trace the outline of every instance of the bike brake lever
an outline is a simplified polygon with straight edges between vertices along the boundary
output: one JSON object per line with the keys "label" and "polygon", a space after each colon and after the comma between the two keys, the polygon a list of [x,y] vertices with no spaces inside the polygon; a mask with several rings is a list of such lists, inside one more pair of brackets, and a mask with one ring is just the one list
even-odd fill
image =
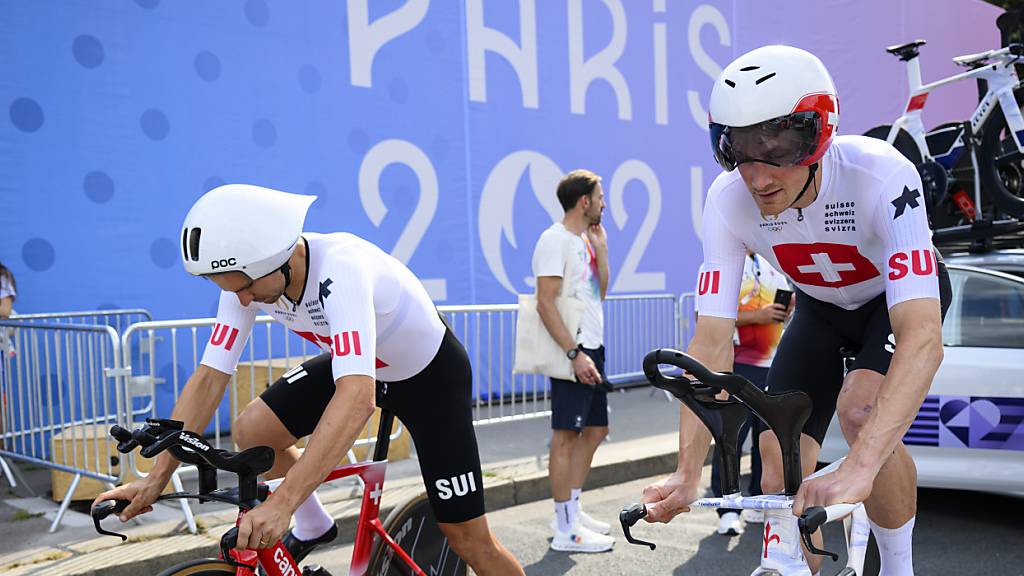
{"label": "bike brake lever", "polygon": [[647,512],[646,508],[643,504],[635,503],[620,511],[619,518],[622,529],[628,543],[648,546],[652,550],[656,550],[656,545],[650,542],[634,538],[630,532],[630,527],[646,516]]}
{"label": "bike brake lever", "polygon": [[814,544],[811,538],[811,534],[818,530],[827,520],[827,512],[824,507],[816,506],[807,509],[798,519],[798,526],[802,540],[809,552],[818,555],[831,557],[832,561],[838,561],[839,555],[836,553],[817,548]]}
{"label": "bike brake lever", "polygon": [[238,531],[237,527],[233,527],[224,534],[220,541],[220,545],[221,559],[225,562],[236,568],[246,568],[254,572],[257,570],[257,566],[251,565],[236,561],[230,552],[237,546]]}
{"label": "bike brake lever", "polygon": [[111,531],[106,530],[101,527],[101,521],[112,514],[120,514],[130,504],[130,500],[106,500],[91,509],[90,514],[92,517],[96,531],[101,535],[114,536],[120,537],[125,542],[128,538],[126,535]]}

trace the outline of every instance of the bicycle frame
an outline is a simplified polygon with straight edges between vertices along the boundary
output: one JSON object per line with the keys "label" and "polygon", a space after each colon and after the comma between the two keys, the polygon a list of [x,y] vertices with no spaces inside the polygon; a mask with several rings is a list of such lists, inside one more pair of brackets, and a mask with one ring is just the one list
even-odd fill
{"label": "bicycle frame", "polygon": [[[367,572],[374,536],[379,537],[418,576],[425,576],[424,572],[384,529],[379,517],[380,499],[383,489],[387,460],[361,462],[337,467],[324,479],[324,483],[345,477],[358,476],[364,483],[364,488],[349,574],[351,576],[363,576]],[[231,559],[241,564],[254,565],[257,561],[266,571],[269,576],[298,576],[302,572],[279,540],[274,547],[261,549],[257,551],[247,550],[239,552],[233,548],[230,552]],[[236,574],[240,576],[248,576],[255,573],[247,568],[239,568]],[[245,513],[240,511],[236,524],[241,520]]]}
{"label": "bicycle frame", "polygon": [[[703,498],[691,503],[692,507],[717,509],[721,508],[762,510],[765,514],[760,565],[751,575],[776,574],[783,576],[812,576],[800,545],[801,540],[796,517],[792,513],[793,498],[780,495],[766,495],[745,497],[737,493],[716,498]],[[847,546],[847,568],[852,568],[857,575],[862,574],[870,529],[866,512],[862,503],[847,505],[838,505],[831,507],[837,518],[843,519]],[[804,479],[808,480],[832,472],[839,466],[843,458]]]}
{"label": "bicycle frame", "polygon": [[[986,80],[987,92],[970,118],[971,132],[977,135],[998,101],[1008,127],[1019,150],[1024,153],[1024,119],[1016,102],[1014,91],[1020,83],[1013,65],[1020,57],[1012,54],[1008,47],[981,54],[955,58],[954,61],[967,61],[975,57],[991,61],[984,65],[928,84],[922,84],[919,58],[916,54],[907,61],[907,75],[910,93],[904,113],[893,123],[886,140],[893,145],[901,129],[905,129],[912,138],[921,155],[922,161],[935,161],[926,143],[926,131],[921,118],[921,114],[931,91],[946,85],[973,78]],[[976,152],[974,146],[970,148],[974,177],[975,205],[981,206],[981,186]]]}

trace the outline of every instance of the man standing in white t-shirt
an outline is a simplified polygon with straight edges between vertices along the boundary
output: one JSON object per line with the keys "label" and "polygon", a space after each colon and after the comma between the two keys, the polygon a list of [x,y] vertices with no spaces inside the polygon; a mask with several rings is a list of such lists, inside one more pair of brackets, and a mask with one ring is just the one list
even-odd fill
{"label": "man standing in white t-shirt", "polygon": [[[587,170],[575,170],[564,177],[557,187],[557,196],[565,212],[563,220],[554,224],[542,234],[535,248],[532,263],[536,283],[538,312],[547,330],[571,360],[577,380],[571,381],[552,378],[551,385],[553,434],[550,447],[549,474],[555,506],[554,535],[550,548],[561,551],[599,552],[611,549],[614,543],[609,524],[591,518],[580,508],[580,495],[596,449],[608,433],[607,388],[604,372],[603,321],[602,301],[606,294],[609,274],[606,231],[600,223],[605,203],[599,176]],[[577,334],[570,334],[556,307],[556,299],[560,296],[577,298],[586,304]]]}

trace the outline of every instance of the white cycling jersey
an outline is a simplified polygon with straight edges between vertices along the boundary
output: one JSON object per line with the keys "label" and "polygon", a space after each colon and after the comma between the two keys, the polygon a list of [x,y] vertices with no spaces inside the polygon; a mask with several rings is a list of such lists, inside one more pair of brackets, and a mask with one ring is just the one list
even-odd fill
{"label": "white cycling jersey", "polygon": [[259,310],[267,313],[296,333],[332,355],[332,372],[335,379],[348,375],[358,374],[389,382],[404,380],[421,372],[436,355],[445,332],[445,327],[424,287],[406,266],[371,243],[349,233],[322,234],[302,233],[308,245],[307,257],[308,273],[303,295],[297,307],[282,296],[274,305],[255,302],[243,307],[234,293],[221,292],[216,323],[201,363],[225,373],[233,373]]}
{"label": "white cycling jersey", "polygon": [[859,136],[836,137],[821,161],[822,175],[821,188],[814,202],[802,210],[803,220],[794,207],[775,217],[763,217],[738,170],[720,174],[710,187],[703,214],[704,260],[699,272],[697,304],[701,314],[735,319],[746,248],[766,258],[808,296],[849,310],[856,309],[884,292],[888,307],[916,298],[939,298],[937,270],[919,174],[913,164],[885,141]]}

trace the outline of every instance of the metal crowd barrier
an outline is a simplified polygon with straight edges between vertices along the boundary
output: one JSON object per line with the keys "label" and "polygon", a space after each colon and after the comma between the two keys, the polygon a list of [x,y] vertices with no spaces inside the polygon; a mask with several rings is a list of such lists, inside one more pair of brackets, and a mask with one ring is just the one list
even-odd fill
{"label": "metal crowd barrier", "polygon": [[609,380],[617,387],[632,385],[647,385],[641,366],[643,357],[652,349],[677,346],[677,326],[676,297],[670,293],[649,295],[633,295],[611,296],[606,298],[604,308],[605,327],[604,334],[606,354],[606,373]]}
{"label": "metal crowd barrier", "polygon": [[118,382],[122,375],[120,341],[116,330],[112,326],[45,322],[36,317],[32,322],[17,320],[0,321],[0,329],[10,333],[15,353],[4,352],[0,383],[0,463],[9,482],[16,487],[15,477],[4,459],[29,463],[65,472],[73,476],[49,532],[56,531],[82,478],[91,478],[111,487],[124,478],[125,467],[118,465],[105,438],[110,425],[123,422],[125,400]]}
{"label": "metal crowd barrier", "polygon": [[15,314],[10,317],[11,321],[34,323],[43,322],[47,323],[68,324],[101,325],[111,326],[120,333],[133,323],[152,320],[152,314],[147,309],[113,309],[109,310],[96,310],[53,313],[21,314]]}

